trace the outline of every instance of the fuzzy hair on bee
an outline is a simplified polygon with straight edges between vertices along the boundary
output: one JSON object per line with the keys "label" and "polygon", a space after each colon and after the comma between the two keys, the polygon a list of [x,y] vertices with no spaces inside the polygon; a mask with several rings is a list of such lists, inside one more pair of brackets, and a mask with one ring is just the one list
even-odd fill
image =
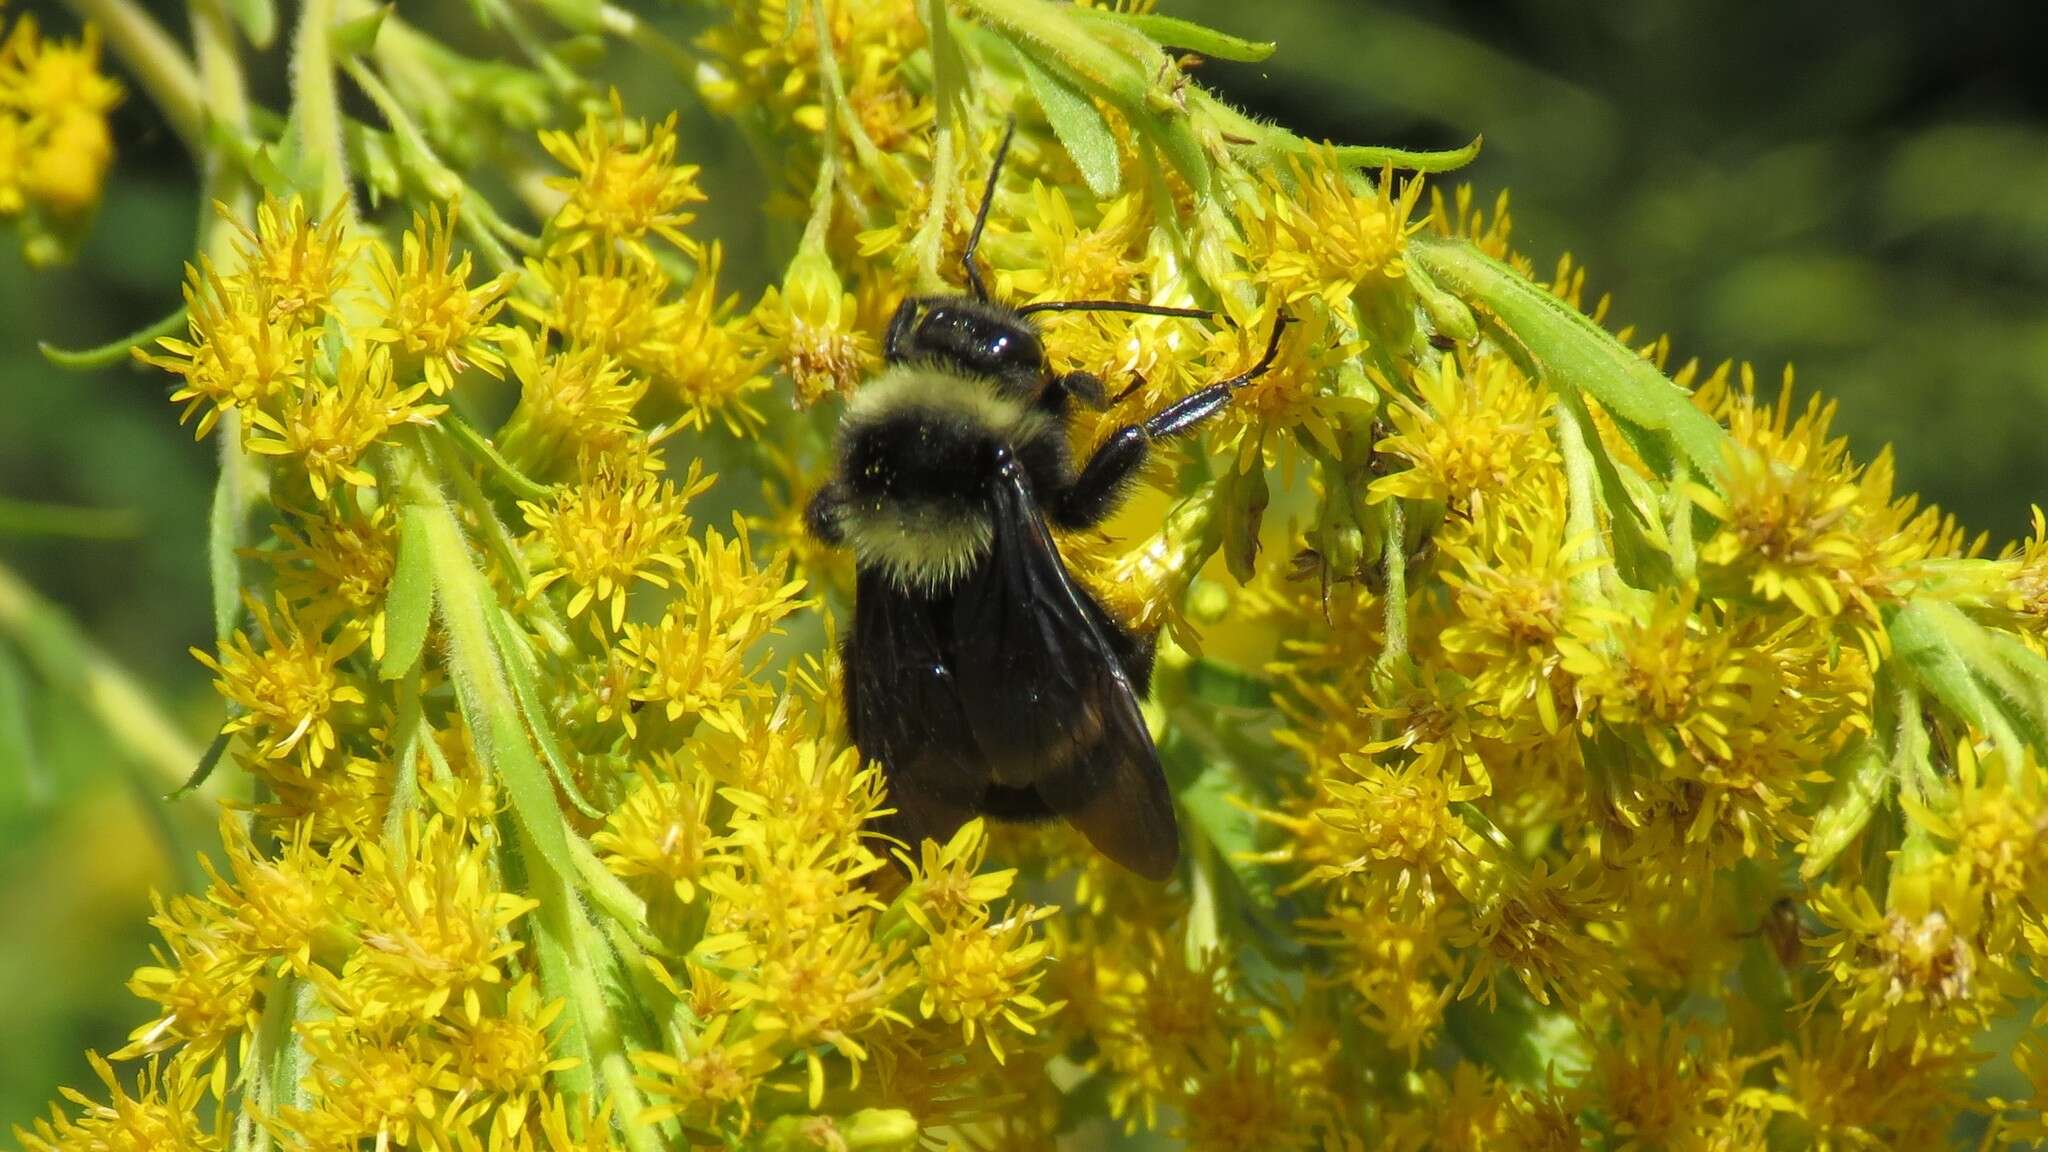
{"label": "fuzzy hair on bee", "polygon": [[1114,512],[1157,440],[1185,433],[1225,407],[1233,393],[1272,365],[1287,318],[1277,320],[1263,357],[1246,371],[1192,393],[1138,423],[1121,426],[1078,463],[1068,444],[1071,404],[1108,405],[1101,381],[1091,373],[1051,371],[1033,313],[1088,310],[1206,318],[1209,312],[1132,302],[1084,300],[1009,306],[990,299],[974,257],[1011,137],[1004,131],[963,259],[968,294],[907,297],[894,313],[884,340],[885,368],[848,401],[837,431],[835,474],[806,509],[807,528],[818,540],[850,549],[856,568],[854,615],[841,650],[849,732],[863,756],[881,765],[893,810],[882,830],[913,847],[925,837],[943,840],[970,818],[1069,821],[1107,856],[1144,877],[1163,881],[1176,869],[1180,849],[1172,796],[1139,705],[1151,683],[1153,643],[1110,615],[1070,574],[1049,529],[1092,529]]}

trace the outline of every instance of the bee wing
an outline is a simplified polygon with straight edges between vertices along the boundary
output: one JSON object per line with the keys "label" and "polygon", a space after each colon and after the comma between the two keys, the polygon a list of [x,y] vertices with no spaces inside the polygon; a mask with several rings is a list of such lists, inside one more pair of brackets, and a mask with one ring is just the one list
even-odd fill
{"label": "bee wing", "polygon": [[996,769],[996,784],[1034,786],[1046,805],[1082,831],[1099,851],[1141,875],[1158,880],[1170,875],[1178,859],[1178,839],[1172,799],[1128,672],[1106,633],[1107,618],[1070,577],[1042,518],[1023,467],[1012,458],[998,469],[993,492],[994,542],[982,571],[962,584],[955,598],[955,632],[963,652],[954,669],[976,741]]}
{"label": "bee wing", "polygon": [[884,831],[905,841],[913,850],[925,836],[943,841],[971,815],[989,780],[985,761],[971,753],[974,746],[958,684],[950,668],[929,600],[899,588],[880,573],[863,572],[857,577],[855,627],[847,637],[843,652],[849,732],[865,756],[881,763],[895,814],[881,823]]}

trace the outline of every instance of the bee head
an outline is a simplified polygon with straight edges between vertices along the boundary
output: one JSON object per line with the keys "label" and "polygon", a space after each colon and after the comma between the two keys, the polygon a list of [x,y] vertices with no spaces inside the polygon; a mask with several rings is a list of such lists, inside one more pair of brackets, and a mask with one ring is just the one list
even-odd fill
{"label": "bee head", "polygon": [[1018,312],[994,302],[963,295],[905,299],[890,322],[885,344],[889,360],[900,362],[922,362],[956,374],[989,379],[1019,399],[1036,400],[1048,378],[1044,345],[1034,326]]}

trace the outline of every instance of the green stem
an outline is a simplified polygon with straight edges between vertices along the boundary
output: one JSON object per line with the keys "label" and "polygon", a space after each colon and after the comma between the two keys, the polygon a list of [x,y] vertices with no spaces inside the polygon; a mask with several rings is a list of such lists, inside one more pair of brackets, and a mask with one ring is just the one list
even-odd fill
{"label": "green stem", "polygon": [[62,611],[33,592],[12,570],[0,564],[0,633],[13,639],[43,680],[73,696],[100,723],[115,746],[152,772],[164,794],[186,783],[203,751],[171,722],[129,674],[82,635]]}
{"label": "green stem", "polygon": [[[1598,517],[1599,487],[1595,463],[1574,406],[1561,393],[1554,405],[1555,426],[1567,484],[1568,501],[1566,527],[1567,536],[1573,543],[1573,561],[1600,560],[1604,555]],[[1602,582],[1606,565],[1578,573],[1572,580],[1574,595],[1584,604],[1595,604],[1604,600]]]}
{"label": "green stem", "polygon": [[1405,508],[1400,500],[1394,498],[1381,505],[1386,590],[1383,604],[1385,645],[1377,667],[1384,675],[1406,664],[1408,657],[1408,601],[1406,571],[1407,552]]}
{"label": "green stem", "polygon": [[448,638],[448,670],[480,761],[496,777],[510,803],[533,897],[539,901],[536,928],[562,962],[548,965],[558,992],[567,998],[605,1090],[615,1106],[628,1147],[635,1152],[661,1152],[659,1133],[634,1121],[644,1107],[618,1027],[597,976],[612,965],[611,950],[589,920],[573,886],[579,874],[571,847],[573,836],[556,801],[554,788],[532,745],[512,687],[487,615],[496,595],[481,572],[452,505],[412,450],[393,448],[391,469],[403,501],[422,519],[435,575],[436,599]]}
{"label": "green stem", "polygon": [[451,411],[443,416],[439,423],[456,445],[483,466],[503,484],[516,499],[538,501],[547,499],[552,491],[549,487],[531,479],[503,457],[485,436],[471,424]]}
{"label": "green stem", "polygon": [[378,76],[357,57],[344,59],[341,66],[377,107],[391,129],[401,170],[435,199],[448,202],[460,198],[463,209],[457,225],[498,272],[517,272],[521,266],[499,235],[510,227],[499,217],[486,196],[462,196],[469,186],[438,157],[421,129]]}
{"label": "green stem", "polygon": [[107,44],[137,79],[191,155],[197,159],[205,154],[206,111],[203,107],[200,78],[176,41],[143,9],[129,0],[66,0],[70,7],[83,19],[93,22],[103,33]]}
{"label": "green stem", "polygon": [[298,160],[310,199],[319,215],[333,210],[354,218],[354,205],[349,186],[330,30],[335,22],[335,0],[304,0],[301,19],[293,42],[293,117],[296,123],[299,149]]}

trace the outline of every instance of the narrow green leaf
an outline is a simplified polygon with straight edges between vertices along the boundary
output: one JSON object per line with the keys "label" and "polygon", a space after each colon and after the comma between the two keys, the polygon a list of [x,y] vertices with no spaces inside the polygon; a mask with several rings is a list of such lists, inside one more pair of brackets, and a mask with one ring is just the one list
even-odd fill
{"label": "narrow green leaf", "polygon": [[1247,40],[1188,20],[1149,13],[1120,12],[1104,8],[1075,9],[1090,18],[1135,28],[1161,47],[1180,48],[1209,58],[1244,63],[1257,63],[1268,59],[1277,48],[1275,42]]}
{"label": "narrow green leaf", "polygon": [[1998,695],[2005,713],[2044,758],[2048,758],[2048,661],[2013,636],[2003,632],[1987,631],[1986,636],[1989,644],[1987,665],[1980,675]]}
{"label": "narrow green leaf", "polygon": [[1255,455],[1248,470],[1229,469],[1220,480],[1223,511],[1222,548],[1227,570],[1241,584],[1249,584],[1253,577],[1260,548],[1260,530],[1270,502],[1270,492],[1263,460]]}
{"label": "narrow green leaf", "polygon": [[486,436],[467,421],[451,411],[440,418],[439,426],[446,430],[454,442],[500,480],[517,499],[533,501],[545,499],[552,489],[526,476],[500,454]]}
{"label": "narrow green leaf", "polygon": [[1863,738],[1837,756],[1825,769],[1834,780],[1828,795],[1816,815],[1800,869],[1801,880],[1809,882],[1824,873],[1850,844],[1860,836],[1874,814],[1887,798],[1895,779],[1883,750],[1875,739]]}
{"label": "narrow green leaf", "polygon": [[202,754],[190,776],[177,788],[163,797],[167,801],[174,801],[183,798],[200,788],[213,773],[222,759],[232,737],[230,733],[222,731],[217,733]]}
{"label": "narrow green leaf", "polygon": [[1116,196],[1121,190],[1121,158],[1116,138],[1098,107],[1084,91],[1035,62],[1028,53],[1020,51],[1016,54],[1033,92],[1055,134],[1075,164],[1092,194],[1104,198]]}
{"label": "narrow green leaf", "polygon": [[185,330],[188,322],[187,308],[180,306],[177,310],[162,319],[119,339],[93,348],[78,350],[61,349],[47,342],[39,342],[38,347],[45,359],[56,366],[75,371],[93,371],[131,360],[137,350],[153,345],[159,339]]}
{"label": "narrow green leaf", "polygon": [[[1605,446],[1577,389],[1561,380],[1557,391],[1560,420],[1569,421],[1575,436],[1560,435],[1560,441],[1567,457],[1582,451],[1597,480],[1598,496],[1607,513],[1606,520],[1617,574],[1632,587],[1645,589],[1670,586],[1673,576],[1670,558],[1651,543],[1639,509],[1630,497],[1619,470]],[[1569,478],[1576,471],[1568,458],[1566,471]]]}
{"label": "narrow green leaf", "polygon": [[999,34],[1021,53],[1035,57],[1041,64],[1062,69],[1082,84],[1125,108],[1137,108],[1150,88],[1151,79],[1135,60],[1099,40],[1089,31],[1075,6],[1046,0],[962,0],[962,6],[983,26]]}
{"label": "narrow green leaf", "polygon": [[235,630],[242,609],[243,589],[240,549],[244,546],[249,502],[246,488],[248,465],[239,446],[239,420],[235,413],[224,414],[217,432],[220,438],[219,470],[209,514],[207,542],[207,554],[217,640],[226,641]]}
{"label": "narrow green leaf", "polygon": [[1410,255],[1439,283],[1470,305],[1490,312],[1526,352],[1554,389],[1562,379],[1586,391],[1623,426],[1634,425],[1685,458],[1694,474],[1718,486],[1729,435],[1653,365],[1566,302],[1465,242],[1418,239],[1410,244]]}
{"label": "narrow green leaf", "polygon": [[336,23],[331,30],[330,37],[332,45],[337,54],[344,56],[358,56],[368,53],[374,46],[387,14],[391,11],[391,6],[387,3],[359,16]]}
{"label": "narrow green leaf", "polygon": [[262,50],[270,48],[274,43],[277,30],[277,14],[272,0],[227,0],[227,6],[231,15],[253,47]]}
{"label": "narrow green leaf", "polygon": [[1211,188],[1213,176],[1207,152],[1195,132],[1188,115],[1166,114],[1163,119],[1158,113],[1131,116],[1130,121],[1168,160],[1196,196],[1206,196]]}
{"label": "narrow green leaf", "polygon": [[1232,769],[1216,763],[1176,796],[1193,830],[1214,847],[1217,857],[1257,907],[1272,908],[1275,901],[1272,878],[1246,857],[1255,850],[1257,820],[1233,799],[1248,792]]}
{"label": "narrow green leaf", "polygon": [[1352,167],[1378,170],[1390,166],[1395,169],[1423,173],[1444,173],[1463,168],[1479,156],[1483,143],[1483,136],[1476,136],[1471,142],[1459,148],[1446,150],[1407,150],[1384,147],[1357,145],[1334,146],[1335,157],[1342,163]]}
{"label": "narrow green leaf", "polygon": [[1942,601],[1915,600],[1886,612],[1885,623],[1895,656],[1946,710],[1993,740],[2005,754],[2017,758],[2029,743],[2046,753],[2038,738],[2023,737],[2024,725],[2016,725],[2002,698],[1979,679],[1972,664],[1991,672],[1998,653],[1983,627],[1952,605]]}
{"label": "narrow green leaf", "polygon": [[434,575],[435,595],[449,639],[448,667],[456,689],[458,703],[481,757],[502,784],[521,827],[542,858],[532,864],[549,868],[558,879],[574,876],[567,830],[548,775],[535,754],[494,642],[488,614],[496,596],[475,566],[472,553],[450,508],[435,495],[435,503],[413,505],[421,513]]}
{"label": "narrow green leaf", "polygon": [[385,649],[379,671],[380,680],[398,680],[411,672],[419,661],[429,629],[433,605],[433,570],[424,515],[418,508],[406,507],[401,515],[399,549],[385,604]]}
{"label": "narrow green leaf", "polygon": [[488,614],[497,646],[503,656],[508,678],[530,733],[561,791],[583,815],[592,819],[602,819],[607,813],[583,796],[575,782],[573,767],[555,738],[541,691],[537,671],[523,642],[513,631],[506,614],[494,604]]}

